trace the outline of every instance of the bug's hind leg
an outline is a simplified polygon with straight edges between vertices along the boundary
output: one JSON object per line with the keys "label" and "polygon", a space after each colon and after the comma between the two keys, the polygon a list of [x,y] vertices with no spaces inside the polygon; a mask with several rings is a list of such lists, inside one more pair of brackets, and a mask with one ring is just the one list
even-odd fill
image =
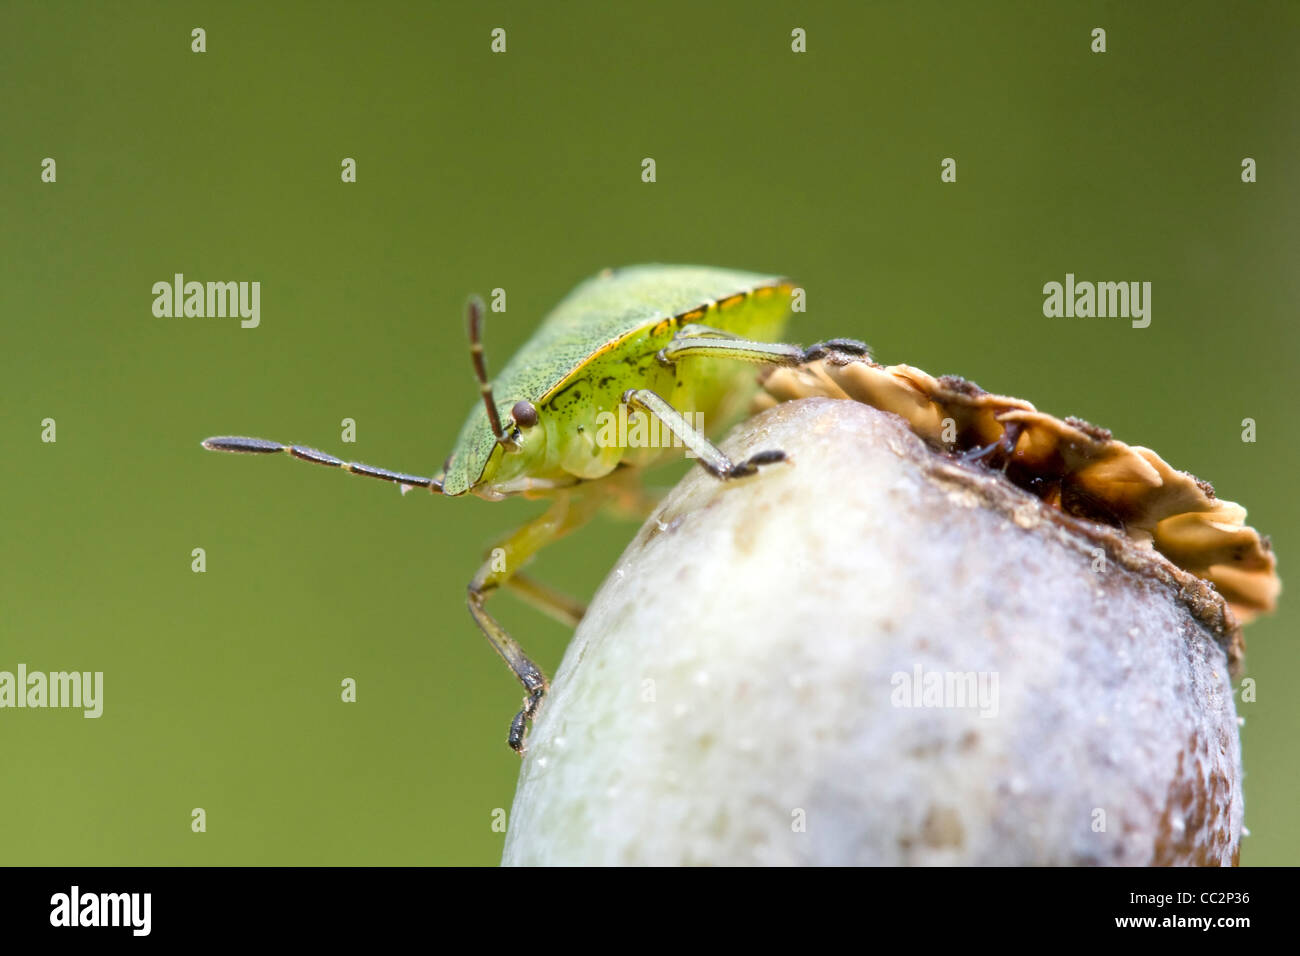
{"label": "bug's hind leg", "polygon": [[631,389],[623,394],[622,401],[631,408],[643,411],[655,417],[689,448],[697,457],[701,465],[714,476],[724,481],[755,474],[760,466],[786,460],[784,451],[774,450],[758,452],[742,462],[733,462],[702,433],[691,425],[681,413],[655,392],[645,389]]}
{"label": "bug's hind leg", "polygon": [[547,585],[521,573],[517,573],[507,580],[506,585],[522,599],[538,610],[567,627],[576,628],[585,615],[587,609],[585,604]]}
{"label": "bug's hind leg", "polygon": [[[488,598],[501,587],[510,583],[516,572],[542,547],[586,523],[600,505],[602,496],[597,492],[590,491],[579,494],[562,493],[545,513],[522,526],[500,544],[484,562],[467,588],[467,602],[471,614],[491,645],[511,669],[526,691],[522,708],[512,721],[508,738],[509,747],[523,755],[528,723],[535,718],[548,686],[546,677],[520,646],[486,610],[485,605]],[[554,592],[526,580],[521,584],[526,596],[555,596]],[[576,604],[570,601],[569,610],[576,610]]]}
{"label": "bug's hind leg", "polygon": [[829,357],[841,356],[845,358],[870,358],[869,346],[857,340],[842,338],[828,340],[806,348],[787,343],[768,343],[740,338],[732,334],[706,326],[693,324],[681,327],[670,343],[658,352],[658,359],[665,364],[672,364],[681,359],[693,356],[730,359],[755,363],[788,366],[799,365]]}
{"label": "bug's hind leg", "polygon": [[993,466],[998,466],[1005,473],[1014,453],[1024,426],[1017,423],[1005,425],[1003,435],[996,441],[985,446],[969,449],[958,456],[960,460],[967,463],[984,462]]}

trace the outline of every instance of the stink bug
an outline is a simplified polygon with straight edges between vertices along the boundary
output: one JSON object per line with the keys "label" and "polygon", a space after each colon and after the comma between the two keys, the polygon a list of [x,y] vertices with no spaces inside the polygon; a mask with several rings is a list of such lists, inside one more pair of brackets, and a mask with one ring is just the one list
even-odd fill
{"label": "stink bug", "polygon": [[583,617],[584,606],[517,573],[541,547],[582,525],[623,486],[622,474],[665,455],[663,446],[630,447],[626,441],[602,440],[601,416],[621,412],[656,421],[699,459],[700,465],[720,481],[739,479],[786,457],[779,449],[760,452],[741,462],[730,461],[691,421],[722,419],[742,407],[754,378],[742,362],[792,367],[829,355],[867,356],[867,346],[850,339],[833,340],[806,348],[774,342],[788,318],[794,284],[780,277],[703,267],[654,265],[608,270],[584,282],[557,306],[494,381],[489,380],[482,344],[483,302],[473,297],[466,307],[470,352],[482,399],[465,421],[454,449],[437,476],[423,477],[346,461],[308,447],[244,437],[211,437],[202,443],[206,449],[246,453],[285,452],[296,458],[450,497],[471,493],[492,501],[513,495],[552,498],[552,507],[499,544],[506,561],[487,559],[468,585],[468,605],[475,622],[527,691],[522,707],[511,723],[507,743],[522,754],[527,726],[536,715],[548,685],[543,673],[485,609],[486,599],[503,585],[572,627]]}

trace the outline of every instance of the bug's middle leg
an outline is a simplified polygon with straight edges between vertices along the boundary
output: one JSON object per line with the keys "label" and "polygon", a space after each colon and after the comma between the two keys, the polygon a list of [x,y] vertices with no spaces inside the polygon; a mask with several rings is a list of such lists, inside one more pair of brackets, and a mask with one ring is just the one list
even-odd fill
{"label": "bug's middle leg", "polygon": [[[546,677],[520,646],[485,609],[486,600],[500,588],[510,583],[519,569],[544,546],[586,523],[602,502],[598,493],[562,493],[545,513],[522,526],[500,543],[494,553],[486,559],[467,588],[467,602],[471,614],[488,641],[511,669],[526,691],[522,708],[512,721],[508,738],[510,747],[522,755],[528,722],[533,719],[548,688]],[[524,594],[545,602],[557,594],[526,579],[519,588]],[[567,610],[574,613],[578,608],[571,606]]]}
{"label": "bug's middle leg", "polygon": [[697,457],[701,465],[714,476],[723,480],[745,477],[754,474],[760,466],[786,460],[784,451],[774,450],[759,452],[740,462],[734,462],[686,419],[676,408],[656,393],[647,389],[631,389],[622,394],[622,401],[630,407],[651,414],[674,433]]}

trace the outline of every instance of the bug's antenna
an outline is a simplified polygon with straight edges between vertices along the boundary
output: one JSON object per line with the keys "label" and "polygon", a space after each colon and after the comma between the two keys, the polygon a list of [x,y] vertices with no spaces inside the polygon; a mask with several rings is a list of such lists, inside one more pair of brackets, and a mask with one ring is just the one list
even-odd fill
{"label": "bug's antenna", "polygon": [[201,443],[205,449],[219,451],[257,454],[286,453],[298,459],[344,470],[353,474],[376,478],[396,483],[402,488],[403,493],[411,487],[429,488],[432,493],[442,493],[442,483],[436,478],[417,476],[393,471],[355,462],[348,462],[310,447],[298,445],[287,445],[277,442],[256,438],[229,436],[207,438]]}
{"label": "bug's antenna", "polygon": [[487,374],[482,337],[482,329],[484,309],[484,302],[476,295],[470,298],[467,304],[467,321],[471,356],[475,373],[486,408],[491,428],[498,442],[507,445],[511,444],[504,432],[496,405],[491,384]]}

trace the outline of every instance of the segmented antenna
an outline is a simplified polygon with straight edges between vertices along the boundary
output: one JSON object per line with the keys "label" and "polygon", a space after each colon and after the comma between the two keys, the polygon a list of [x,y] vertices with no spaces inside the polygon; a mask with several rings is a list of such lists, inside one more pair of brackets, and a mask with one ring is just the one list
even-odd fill
{"label": "segmented antenna", "polygon": [[474,370],[486,408],[491,428],[496,439],[503,444],[510,444],[504,432],[496,405],[491,384],[487,374],[482,337],[484,302],[477,296],[472,296],[467,303],[467,322],[471,357]]}
{"label": "segmented antenna", "polygon": [[356,475],[380,479],[399,484],[404,492],[411,487],[429,488],[432,493],[442,493],[442,484],[435,478],[419,476],[397,472],[356,462],[349,462],[307,446],[289,445],[263,439],[237,436],[223,436],[205,439],[201,444],[207,450],[254,454],[286,453],[300,460],[341,469]]}

